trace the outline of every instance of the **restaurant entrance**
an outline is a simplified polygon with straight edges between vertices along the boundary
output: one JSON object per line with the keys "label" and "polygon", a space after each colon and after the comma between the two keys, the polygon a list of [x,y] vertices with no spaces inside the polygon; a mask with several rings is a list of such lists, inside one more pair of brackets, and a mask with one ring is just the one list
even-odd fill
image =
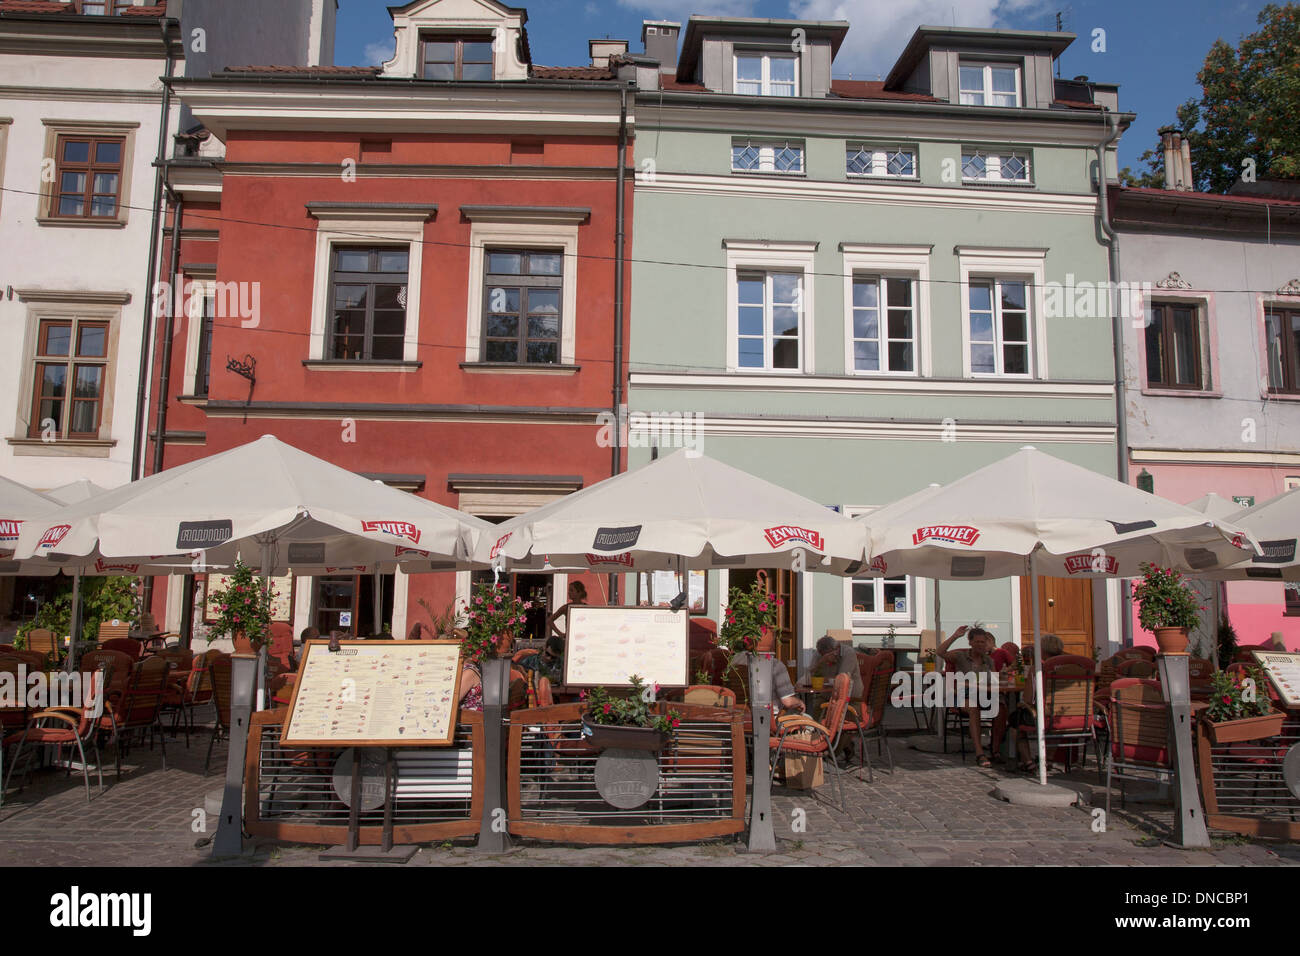
{"label": "restaurant entrance", "polygon": [[[1062,638],[1066,653],[1092,658],[1094,651],[1092,584],[1091,580],[1039,577],[1040,630],[1043,634],[1052,633]],[[1030,579],[1023,576],[1020,580],[1020,620],[1022,646],[1032,646],[1034,630],[1031,613]]]}
{"label": "restaurant entrance", "polygon": [[728,591],[732,588],[748,589],[759,576],[763,575],[768,591],[777,595],[783,601],[778,607],[776,653],[777,659],[783,662],[798,661],[798,598],[795,573],[788,570],[774,569],[759,570],[737,569],[728,572]]}
{"label": "restaurant entrance", "polygon": [[[333,575],[316,577],[314,581],[312,622],[325,637],[335,630],[358,636],[372,635],[374,631],[373,577],[369,575]],[[394,574],[381,575],[382,624],[386,627],[391,627],[394,603]]]}

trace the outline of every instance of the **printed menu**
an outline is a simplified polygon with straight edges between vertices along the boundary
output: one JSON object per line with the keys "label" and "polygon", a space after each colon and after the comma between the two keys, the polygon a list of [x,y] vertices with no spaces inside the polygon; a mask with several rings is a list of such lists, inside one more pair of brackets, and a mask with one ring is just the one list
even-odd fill
{"label": "printed menu", "polygon": [[1300,707],[1300,654],[1295,653],[1277,652],[1254,650],[1253,654],[1272,682],[1286,707]]}
{"label": "printed menu", "polygon": [[609,607],[573,605],[569,608],[565,668],[565,684],[571,686],[627,687],[631,674],[639,675],[648,686],[657,683],[664,687],[682,687],[688,684],[687,612],[661,608]]}
{"label": "printed menu", "polygon": [[330,653],[327,641],[309,642],[295,685],[295,691],[281,737],[283,745],[371,745],[452,744],[459,706],[456,694],[461,667],[459,641],[342,641],[340,652]]}

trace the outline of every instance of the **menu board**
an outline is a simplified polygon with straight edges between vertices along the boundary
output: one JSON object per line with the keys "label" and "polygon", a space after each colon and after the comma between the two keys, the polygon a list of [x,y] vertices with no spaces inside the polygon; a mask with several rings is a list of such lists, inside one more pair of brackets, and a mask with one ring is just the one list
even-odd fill
{"label": "menu board", "polygon": [[306,646],[281,738],[284,745],[354,746],[449,745],[453,742],[459,706],[456,692],[461,671],[460,643],[456,641],[342,641],[338,652],[330,653],[328,641],[310,641]]}
{"label": "menu board", "polygon": [[[292,574],[282,576],[270,578],[270,582],[275,591],[272,601],[272,622],[293,623],[294,579]],[[207,586],[205,592],[204,615],[204,623],[214,623],[219,615],[208,598],[214,591],[225,590],[229,587],[229,576],[210,572],[206,576]],[[259,575],[256,579],[260,586],[262,579]]]}
{"label": "menu board", "polygon": [[1282,700],[1285,707],[1300,707],[1300,653],[1277,652],[1254,650],[1253,655],[1270,679]]}
{"label": "menu board", "polygon": [[566,653],[564,657],[566,686],[630,687],[630,676],[636,674],[648,686],[656,683],[664,687],[684,687],[688,685],[687,610],[674,611],[662,608],[610,607],[571,605],[568,612]]}

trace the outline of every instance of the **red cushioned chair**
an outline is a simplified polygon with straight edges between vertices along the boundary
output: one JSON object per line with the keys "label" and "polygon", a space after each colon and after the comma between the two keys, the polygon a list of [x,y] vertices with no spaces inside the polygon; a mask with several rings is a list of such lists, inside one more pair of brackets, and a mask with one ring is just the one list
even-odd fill
{"label": "red cushioned chair", "polygon": [[135,662],[126,689],[116,698],[107,700],[104,711],[98,722],[98,730],[110,734],[116,746],[116,775],[120,780],[122,756],[129,746],[130,735],[135,731],[149,732],[151,748],[154,734],[158,736],[162,750],[163,769],[166,769],[165,735],[160,720],[162,704],[167,685],[167,678],[172,668],[171,662],[157,656]]}
{"label": "red cushioned chair", "polygon": [[[89,744],[94,755],[101,794],[103,790],[102,767],[96,737],[99,716],[106,679],[105,671],[101,668],[91,675],[84,688],[84,706],[79,708],[65,707],[48,708],[32,715],[25,730],[7,735],[0,743],[0,750],[16,744],[18,748],[8,774],[10,779],[26,745],[57,746],[61,760],[63,748],[75,746],[79,754],[88,803],[91,798],[89,779],[89,763],[86,758],[86,745]],[[4,786],[8,786],[10,780],[6,778]]]}
{"label": "red cushioned chair", "polygon": [[[1046,659],[1043,663],[1044,731],[1045,746],[1065,751],[1065,764],[1068,772],[1070,751],[1078,747],[1081,751],[1080,764],[1086,763],[1087,745],[1091,741],[1098,756],[1099,778],[1101,770],[1101,759],[1097,744],[1098,720],[1094,709],[1095,665],[1092,658],[1067,654]],[[1037,725],[1024,729],[1030,737],[1036,737]]]}
{"label": "red cushioned chair", "polygon": [[3,803],[4,762],[8,747],[3,742],[10,734],[27,726],[29,711],[26,705],[26,688],[22,680],[26,666],[21,658],[9,655],[0,655],[0,674],[11,674],[17,692],[18,700],[11,706],[0,706],[0,807]]}
{"label": "red cushioned chair", "polygon": [[783,753],[790,753],[811,757],[819,757],[830,764],[828,771],[836,780],[840,793],[839,808],[844,811],[844,785],[840,778],[843,772],[835,756],[835,743],[841,735],[849,709],[850,677],[846,673],[835,676],[832,693],[826,712],[824,724],[802,714],[777,717],[777,734],[769,743],[772,754],[771,776],[774,780]]}
{"label": "red cushioned chair", "polygon": [[122,637],[99,641],[99,650],[114,650],[126,654],[129,659],[136,661],[143,657],[144,649],[144,644],[132,638]]}
{"label": "red cushioned chair", "polygon": [[870,739],[876,739],[879,756],[882,751],[888,762],[889,772],[893,772],[894,766],[884,725],[884,719],[890,695],[892,676],[894,672],[895,658],[894,652],[884,649],[868,657],[869,666],[863,674],[864,690],[864,700],[859,711],[856,703],[847,714],[843,730],[850,732],[856,731],[859,735],[859,758],[868,769],[868,783],[873,781],[874,773],[867,755],[866,743]]}
{"label": "red cushioned chair", "polygon": [[1133,678],[1119,678],[1112,684],[1107,713],[1108,735],[1106,778],[1106,810],[1108,817],[1111,809],[1111,779],[1117,776],[1121,782],[1121,805],[1124,801],[1123,780],[1128,779],[1146,779],[1149,774],[1162,781],[1172,779],[1172,764],[1168,746],[1168,712],[1159,683],[1152,680]]}

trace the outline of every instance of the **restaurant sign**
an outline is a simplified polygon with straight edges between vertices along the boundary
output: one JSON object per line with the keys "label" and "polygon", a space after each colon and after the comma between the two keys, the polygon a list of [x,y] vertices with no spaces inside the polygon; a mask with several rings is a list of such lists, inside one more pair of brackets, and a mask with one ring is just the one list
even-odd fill
{"label": "restaurant sign", "polygon": [[659,787],[658,754],[653,752],[624,749],[606,749],[597,760],[594,773],[596,789],[606,803],[619,809],[634,809],[649,801]]}

